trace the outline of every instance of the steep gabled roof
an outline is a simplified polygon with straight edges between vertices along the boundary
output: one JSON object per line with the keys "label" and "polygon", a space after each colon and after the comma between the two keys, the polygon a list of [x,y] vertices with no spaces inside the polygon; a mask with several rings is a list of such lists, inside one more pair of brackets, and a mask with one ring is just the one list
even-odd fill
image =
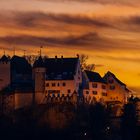
{"label": "steep gabled roof", "polygon": [[85,70],[85,72],[90,82],[95,82],[106,83],[102,77],[101,77],[99,73]]}
{"label": "steep gabled roof", "polygon": [[120,85],[125,86],[127,85],[125,84],[116,77],[112,72],[109,71],[105,74],[104,79],[107,81],[108,76],[112,76],[113,78],[114,79],[120,84]]}
{"label": "steep gabled roof", "polygon": [[44,63],[45,63],[46,71],[46,75],[47,75],[46,79],[51,80],[71,80],[73,79],[76,72],[77,65],[79,60],[78,58],[47,58]]}
{"label": "steep gabled roof", "polygon": [[16,73],[21,74],[31,74],[32,70],[31,66],[28,62],[24,57],[14,56],[13,56],[11,60],[11,69],[12,71],[16,71]]}
{"label": "steep gabled roof", "polygon": [[9,57],[8,57],[5,55],[3,55],[0,60],[0,62],[6,62],[10,61]]}

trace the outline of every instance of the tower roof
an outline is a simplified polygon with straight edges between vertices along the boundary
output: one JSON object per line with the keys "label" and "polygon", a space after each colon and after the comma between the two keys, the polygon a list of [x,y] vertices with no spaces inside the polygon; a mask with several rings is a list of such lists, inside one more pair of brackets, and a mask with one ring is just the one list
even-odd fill
{"label": "tower roof", "polygon": [[0,60],[0,62],[8,62],[10,60],[9,57],[8,57],[5,55],[3,55]]}
{"label": "tower roof", "polygon": [[44,67],[44,63],[42,57],[40,55],[39,58],[34,62],[33,67],[33,68],[40,67]]}

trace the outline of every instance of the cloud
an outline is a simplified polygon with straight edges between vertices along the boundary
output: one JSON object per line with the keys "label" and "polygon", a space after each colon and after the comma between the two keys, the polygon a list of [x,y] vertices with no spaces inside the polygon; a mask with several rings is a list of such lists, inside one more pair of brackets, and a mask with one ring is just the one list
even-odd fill
{"label": "cloud", "polygon": [[[119,4],[132,5],[136,5],[140,4],[140,1],[138,0],[132,0],[134,1],[130,0],[49,0],[52,2],[74,2],[72,1],[77,2],[79,2],[90,3],[88,2],[93,3],[108,4]],[[49,1],[47,0],[37,0],[40,1]]]}
{"label": "cloud", "polygon": [[127,22],[132,24],[140,26],[140,15],[136,16],[132,16],[128,18]]}
{"label": "cloud", "polygon": [[83,35],[77,36],[72,36],[72,35],[64,37],[46,37],[30,36],[25,35],[19,36],[12,36],[0,37],[0,42],[2,43],[18,45],[27,45],[36,46],[45,45],[60,46],[58,45],[71,46],[75,45],[78,46],[83,46],[92,44],[93,41],[101,40],[101,38],[96,34],[98,33],[88,33]]}
{"label": "cloud", "polygon": [[53,21],[62,23],[71,24],[79,25],[90,26],[106,27],[110,27],[111,26],[110,24],[105,22],[100,19],[100,20],[92,18],[91,18],[84,16],[75,15],[63,14],[54,14],[50,13],[46,14],[41,12],[22,12],[24,13],[19,13],[15,14],[15,16],[14,20],[16,20],[17,24],[21,25],[22,26],[29,27],[36,26],[40,24],[42,24],[42,20],[44,24],[45,20],[47,25],[47,22]]}

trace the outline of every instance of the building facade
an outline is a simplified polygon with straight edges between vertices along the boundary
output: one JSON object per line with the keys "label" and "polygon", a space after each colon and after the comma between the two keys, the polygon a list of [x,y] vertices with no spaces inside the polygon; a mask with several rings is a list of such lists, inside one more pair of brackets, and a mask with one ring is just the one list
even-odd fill
{"label": "building facade", "polygon": [[117,78],[113,73],[109,72],[107,72],[104,77],[103,77],[107,84],[107,90],[108,96],[107,101],[118,101],[122,103],[127,103],[128,97],[129,99],[130,90],[127,89],[126,85]]}
{"label": "building facade", "polygon": [[34,63],[34,67],[33,69],[34,73],[33,75],[35,82],[35,101],[39,104],[46,103],[48,98],[50,101],[51,99],[49,98],[54,98],[59,99],[63,98],[67,100],[70,98],[72,98],[74,93],[77,93],[77,97],[78,95],[79,89],[82,82],[82,73],[81,71],[79,58],[62,58],[64,57],[59,58],[55,57],[56,58],[48,58],[44,60],[40,56],[38,60]]}
{"label": "building facade", "polygon": [[86,102],[90,104],[97,102],[105,102],[107,99],[107,85],[105,81],[103,79],[99,74],[100,73],[88,71],[84,71],[84,74],[86,78],[87,83],[83,91],[83,94]]}

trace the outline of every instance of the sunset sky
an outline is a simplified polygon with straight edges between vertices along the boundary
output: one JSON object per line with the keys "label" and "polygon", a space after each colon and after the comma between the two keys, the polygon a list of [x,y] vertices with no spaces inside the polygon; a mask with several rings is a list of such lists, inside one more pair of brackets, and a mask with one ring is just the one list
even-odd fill
{"label": "sunset sky", "polygon": [[50,57],[54,57],[55,55],[67,57],[69,56],[73,57],[77,54],[85,54],[89,56],[89,63],[93,63],[97,65],[95,71],[98,71],[102,76],[108,71],[112,72],[122,81],[127,84],[130,89],[140,94],[140,0],[0,0],[0,56],[2,55],[5,48],[6,54],[11,55],[13,54],[13,50],[15,47],[17,55],[23,55],[23,50],[26,50],[27,55],[33,54],[37,54],[40,46],[44,46],[42,52]]}

